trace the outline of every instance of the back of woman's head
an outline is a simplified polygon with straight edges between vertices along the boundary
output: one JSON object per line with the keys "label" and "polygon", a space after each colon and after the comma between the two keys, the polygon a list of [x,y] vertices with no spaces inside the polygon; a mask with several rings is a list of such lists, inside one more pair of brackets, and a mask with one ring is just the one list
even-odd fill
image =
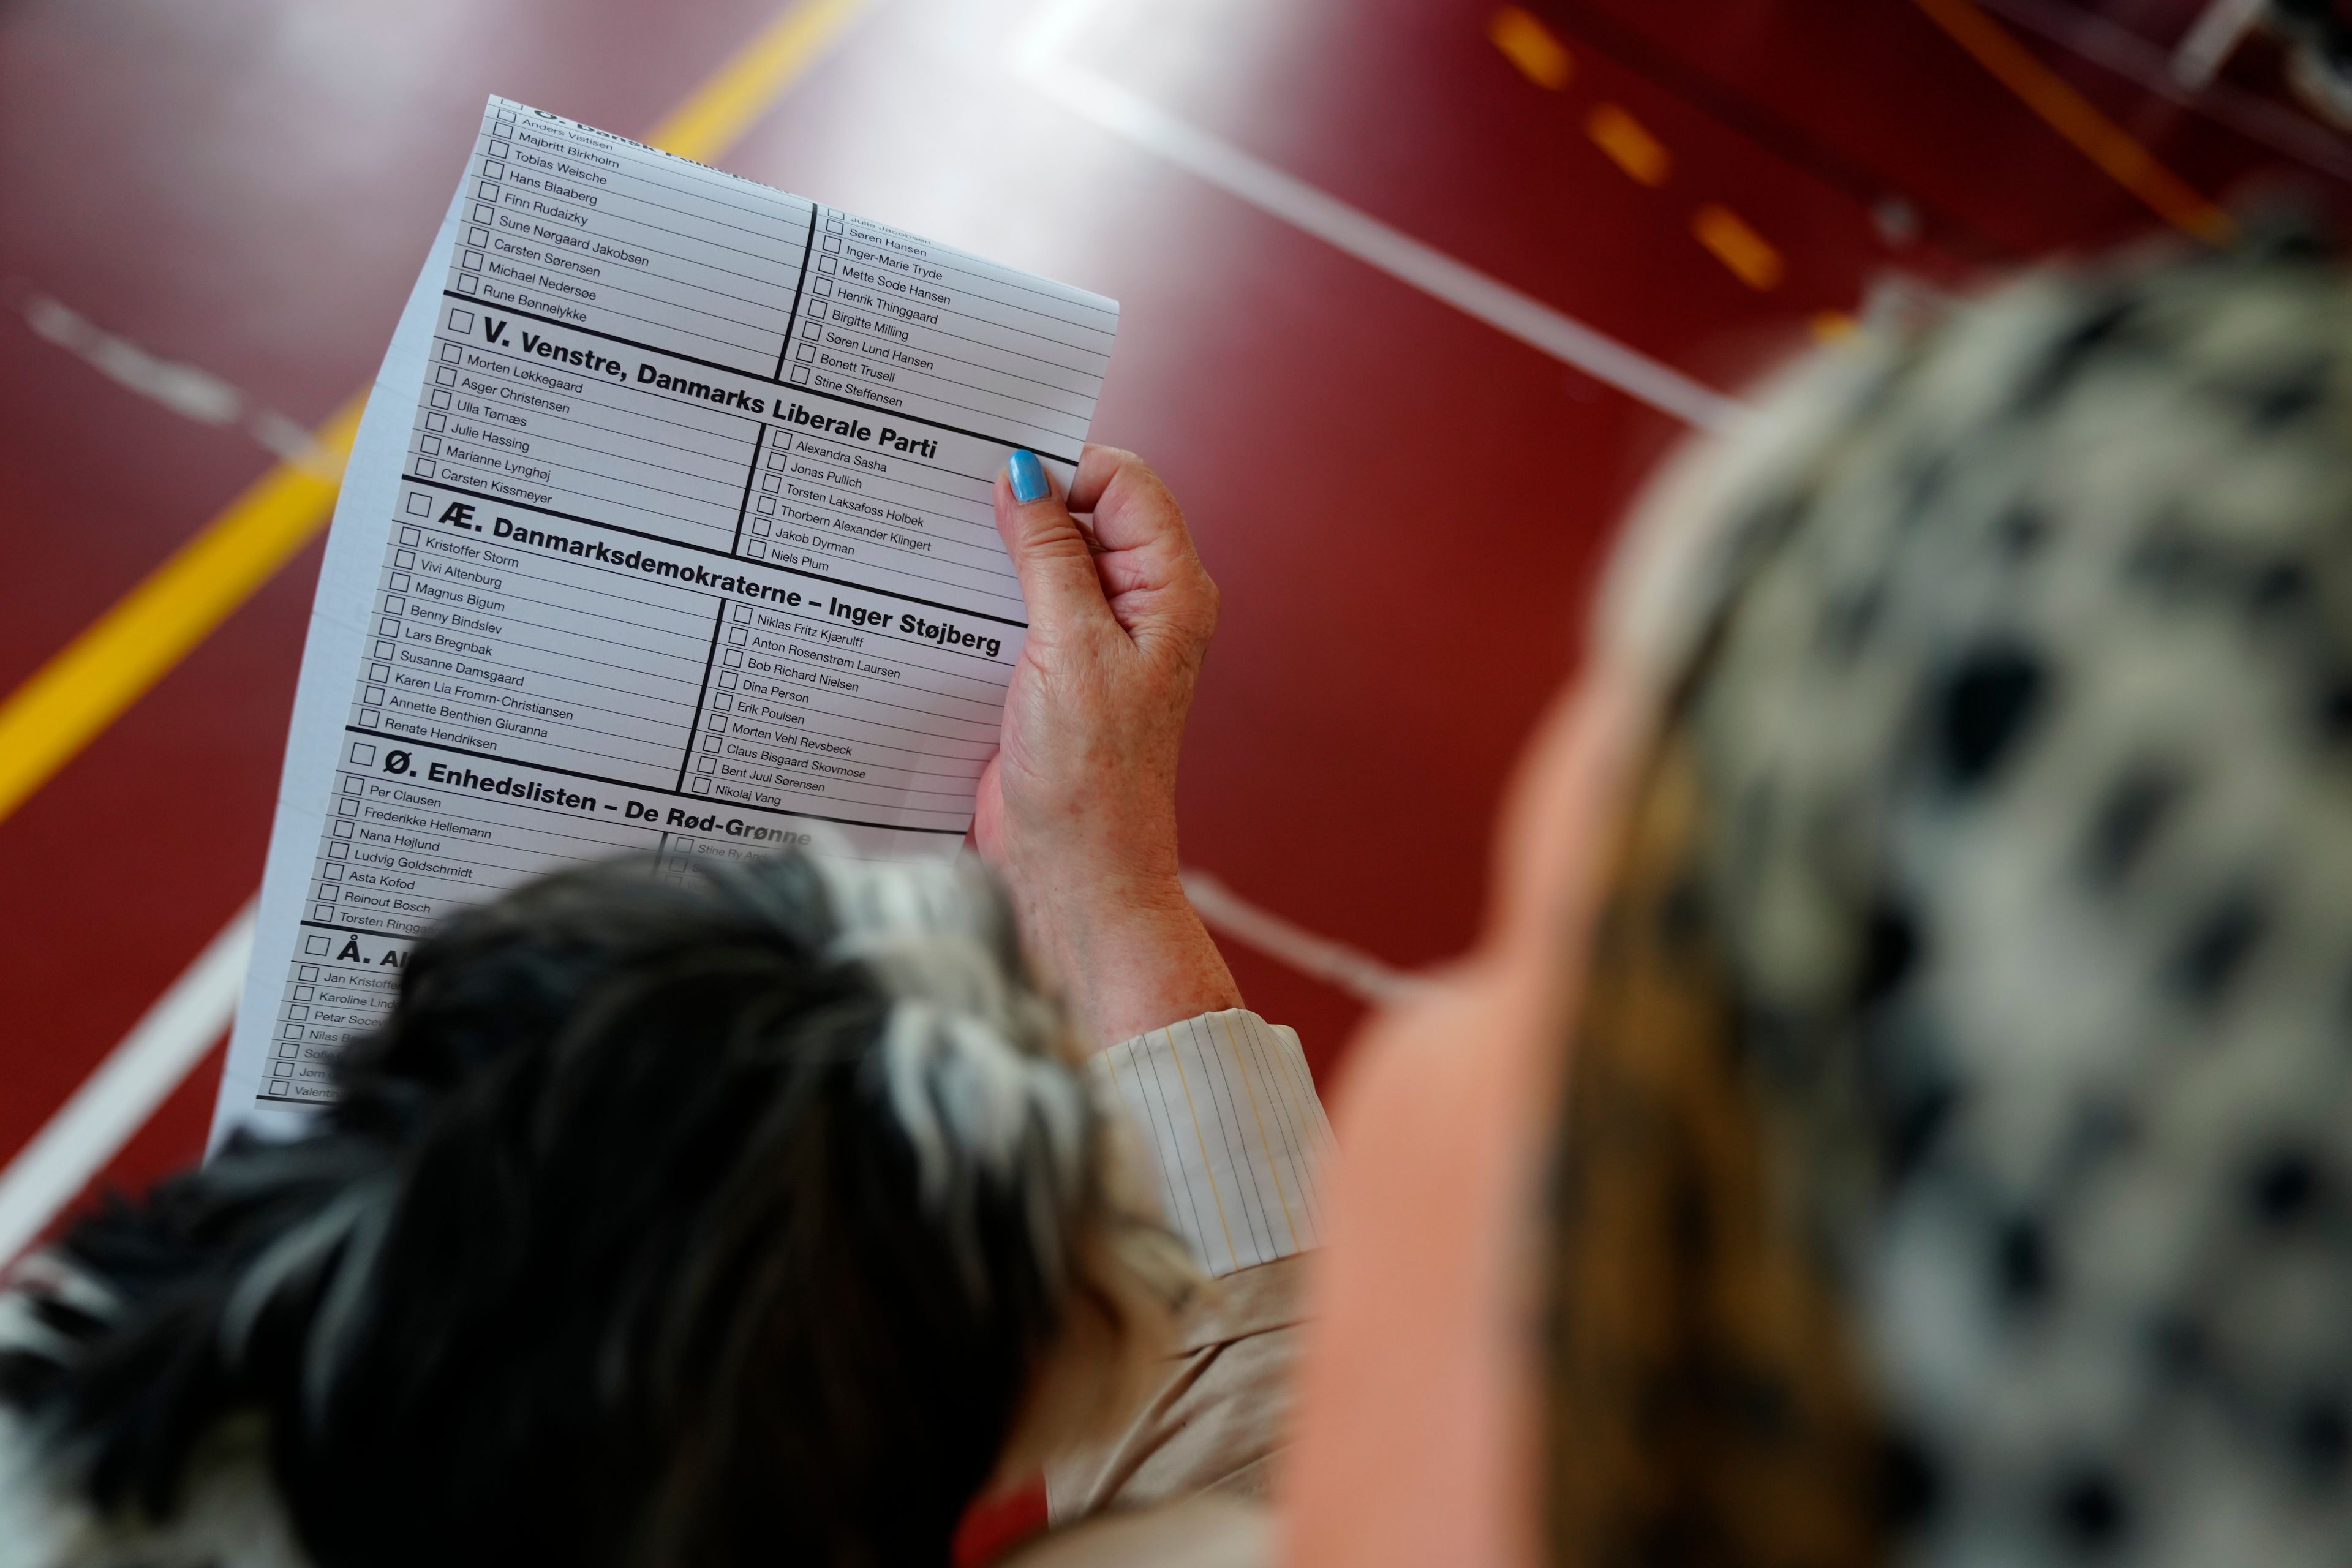
{"label": "back of woman's head", "polygon": [[82,1224],[25,1272],[0,1352],[0,1432],[24,1562],[116,1562],[178,1549],[246,1561],[273,1531],[318,1563],[939,1563],[962,1508],[1023,1441],[1043,1443],[1109,1415],[1155,1346],[1184,1271],[1173,1245],[1139,1214],[1058,1011],[1028,980],[1003,905],[980,877],[943,866],[876,868],[787,855],[667,881],[628,861],[548,879],[453,920],[415,951],[389,1020],[340,1065],[341,1100],[315,1135],[284,1146],[239,1141],[202,1169]]}
{"label": "back of woman's head", "polygon": [[1675,552],[1679,594],[1629,593],[1670,682],[1576,1016],[1552,1258],[1551,1542],[1575,1563],[2340,1562],[2352,1540],[2352,277],[2294,236],[2221,254],[2046,270],[1976,301],[1883,330],[1799,373],[1682,494],[1707,542]]}

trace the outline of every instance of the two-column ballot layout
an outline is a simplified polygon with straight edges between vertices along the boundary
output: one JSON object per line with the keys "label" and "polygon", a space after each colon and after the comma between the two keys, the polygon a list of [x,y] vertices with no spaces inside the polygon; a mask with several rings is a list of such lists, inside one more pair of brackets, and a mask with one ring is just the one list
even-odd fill
{"label": "two-column ballot layout", "polygon": [[660,871],[806,842],[819,826],[852,853],[951,854],[964,836],[1024,626],[1022,597],[992,523],[992,485],[1017,446],[1069,472],[1084,442],[1117,327],[1116,304],[503,100],[490,100],[470,164],[376,383],[336,515],[305,659],[250,972],[216,1124],[331,1098],[329,1063],[386,1011],[412,941],[446,915],[550,870],[625,852],[651,852]]}

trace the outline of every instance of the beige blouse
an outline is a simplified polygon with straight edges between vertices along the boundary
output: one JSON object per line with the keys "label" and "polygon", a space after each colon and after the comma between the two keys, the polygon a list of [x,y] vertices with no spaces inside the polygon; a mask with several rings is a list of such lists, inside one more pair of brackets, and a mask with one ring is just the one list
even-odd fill
{"label": "beige blouse", "polygon": [[1013,1556],[1017,1568],[1255,1568],[1272,1560],[1272,1530],[1264,1500],[1287,1431],[1307,1251],[1322,1237],[1318,1172],[1331,1135],[1295,1034],[1240,1009],[1208,1014],[1123,1044],[1097,1058],[1097,1067],[1159,1172],[1164,1213],[1220,1288],[1193,1311],[1155,1394],[1120,1434],[1099,1447],[1068,1456],[1047,1470],[1053,1531]]}

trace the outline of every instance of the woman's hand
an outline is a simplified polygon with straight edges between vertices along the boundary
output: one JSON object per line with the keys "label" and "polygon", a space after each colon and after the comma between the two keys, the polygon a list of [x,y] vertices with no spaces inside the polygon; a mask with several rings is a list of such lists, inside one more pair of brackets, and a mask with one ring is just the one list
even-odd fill
{"label": "woman's hand", "polygon": [[[1178,506],[1150,468],[1131,453],[1088,445],[1065,502],[1032,455],[1021,453],[995,486],[995,520],[1019,575],[1031,622],[1006,697],[999,751],[981,777],[974,835],[980,852],[1009,885],[1033,953],[1064,984],[1079,1026],[1097,1049],[1202,1012],[1242,1005],[1231,975],[1180,887],[1174,803],[1178,755],[1192,689],[1217,618],[1218,591],[1198,560]],[[1072,512],[1091,513],[1084,528]]]}

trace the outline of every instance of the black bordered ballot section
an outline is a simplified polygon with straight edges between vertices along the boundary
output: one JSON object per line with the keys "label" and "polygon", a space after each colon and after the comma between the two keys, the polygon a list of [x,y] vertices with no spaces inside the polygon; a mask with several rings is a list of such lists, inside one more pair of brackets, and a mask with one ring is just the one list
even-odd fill
{"label": "black bordered ballot section", "polygon": [[344,499],[312,637],[341,639],[304,668],[347,669],[342,700],[298,717],[271,868],[248,1003],[267,994],[270,1016],[241,1018],[233,1068],[258,1100],[295,1106],[328,1100],[332,1058],[384,1013],[412,942],[443,918],[551,870],[624,852],[652,852],[661,875],[828,835],[860,855],[950,854],[963,838],[1024,629],[1024,604],[992,521],[992,484],[1015,445],[1072,465],[1085,439],[1118,325],[1115,303],[503,100],[491,100],[436,260],[410,310],[430,300],[430,336],[418,384],[377,386],[415,405],[396,478]]}

